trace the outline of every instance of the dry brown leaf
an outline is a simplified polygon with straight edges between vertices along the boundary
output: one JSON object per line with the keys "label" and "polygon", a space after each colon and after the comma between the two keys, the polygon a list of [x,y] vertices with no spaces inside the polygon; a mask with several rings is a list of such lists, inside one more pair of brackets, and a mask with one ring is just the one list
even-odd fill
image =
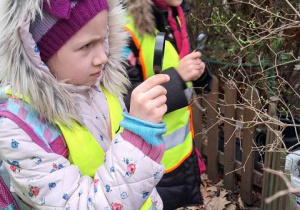
{"label": "dry brown leaf", "polygon": [[238,199],[237,200],[238,204],[241,209],[244,209],[244,204],[240,196],[241,195],[238,195]]}
{"label": "dry brown leaf", "polygon": [[203,196],[203,201],[204,205],[205,205],[211,201],[212,197],[214,194],[215,193],[209,192],[204,188],[201,188],[202,198]]}
{"label": "dry brown leaf", "polygon": [[215,186],[210,186],[205,189],[208,191],[217,192],[218,190],[219,189]]}
{"label": "dry brown leaf", "polygon": [[211,202],[209,204],[210,207],[215,210],[223,210],[225,208],[227,207],[225,206],[231,203],[231,202],[227,200],[227,198],[225,197],[227,193],[225,190],[221,190],[220,192],[220,196],[218,197],[213,197]]}
{"label": "dry brown leaf", "polygon": [[201,174],[201,180],[207,180],[208,178],[207,174],[206,173],[202,173],[204,174]]}
{"label": "dry brown leaf", "polygon": [[175,209],[176,210],[205,210],[203,206],[191,206],[187,207],[183,207]]}
{"label": "dry brown leaf", "polygon": [[236,210],[237,209],[236,205],[231,204],[225,208],[227,209],[225,210]]}
{"label": "dry brown leaf", "polygon": [[224,186],[223,181],[223,179],[221,180],[214,186],[219,187],[223,187]]}
{"label": "dry brown leaf", "polygon": [[212,191],[210,191],[206,190],[205,195],[208,197],[212,197],[216,195],[216,192]]}
{"label": "dry brown leaf", "polygon": [[223,198],[229,193],[225,190],[224,189],[220,190],[220,196],[218,196]]}
{"label": "dry brown leaf", "polygon": [[207,188],[208,184],[206,181],[202,181],[201,186],[203,188]]}
{"label": "dry brown leaf", "polygon": [[[210,197],[205,197],[207,198],[203,198],[203,204],[205,205],[209,204],[212,200],[212,198]],[[205,209],[206,209],[206,208],[205,207]]]}
{"label": "dry brown leaf", "polygon": [[205,188],[210,184],[209,181],[208,176],[207,178],[207,174],[202,174],[201,177],[202,184],[201,185]]}

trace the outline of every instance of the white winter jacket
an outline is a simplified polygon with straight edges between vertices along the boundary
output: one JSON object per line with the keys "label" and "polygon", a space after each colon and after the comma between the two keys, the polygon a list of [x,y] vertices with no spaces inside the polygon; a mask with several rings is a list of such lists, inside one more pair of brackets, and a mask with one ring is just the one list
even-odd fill
{"label": "white winter jacket", "polygon": [[[13,91],[28,96],[33,107],[41,113],[43,109],[51,109],[52,115],[45,115],[51,123],[56,117],[63,119],[77,114],[69,111],[66,107],[75,105],[78,109],[79,117],[95,138],[106,153],[105,163],[96,172],[94,178],[87,176],[82,176],[78,167],[70,164],[69,160],[59,155],[46,152],[34,142],[26,132],[10,119],[0,117],[0,158],[9,174],[11,182],[11,191],[16,193],[22,200],[36,209],[77,209],[81,210],[88,209],[122,209],[135,210],[139,209],[150,195],[154,206],[158,209],[162,209],[162,203],[154,187],[163,175],[164,167],[151,159],[127,141],[119,134],[111,141],[109,115],[105,97],[99,84],[91,87],[74,87],[57,81],[52,75],[34,51],[35,44],[29,32],[29,23],[39,11],[43,0],[1,0],[0,7],[0,79],[5,84],[10,83]],[[109,61],[101,78],[101,83],[108,91],[114,92],[120,97],[127,82],[122,65],[122,48],[126,43],[126,34],[122,29],[123,10],[118,0],[109,0],[109,16],[110,48]],[[126,176],[129,164],[135,164],[135,173]],[[8,14],[9,24],[2,18],[4,14]]]}

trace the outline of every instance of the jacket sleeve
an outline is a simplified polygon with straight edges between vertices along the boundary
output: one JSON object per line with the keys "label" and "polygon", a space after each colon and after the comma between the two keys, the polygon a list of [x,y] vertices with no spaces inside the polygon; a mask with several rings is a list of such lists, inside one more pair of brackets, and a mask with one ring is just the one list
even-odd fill
{"label": "jacket sleeve", "polygon": [[[177,72],[175,68],[170,68],[161,72],[170,76],[170,81],[163,85],[167,90],[167,101],[166,103],[168,108],[167,113],[175,110],[179,109],[188,105],[188,99],[185,94],[186,85],[180,76]],[[139,59],[138,57],[139,53],[132,40],[129,45],[129,46],[125,48],[124,52],[124,56],[127,61],[126,69],[132,85],[124,99],[127,109],[130,110],[130,100],[131,94],[134,88],[135,88],[144,81],[142,69],[139,63]]]}
{"label": "jacket sleeve", "polygon": [[194,89],[197,94],[201,94],[204,93],[206,94],[211,92],[212,78],[213,80],[212,74],[209,68],[207,67],[206,67],[203,74],[202,74],[200,78],[193,82]]}
{"label": "jacket sleeve", "polygon": [[123,139],[121,135],[116,135],[109,150],[106,153],[106,157],[103,165],[99,167],[93,179],[87,176],[82,176],[77,166],[71,164],[68,160],[61,156],[54,153],[47,153],[31,140],[31,139],[19,126],[9,119],[3,117],[0,121],[0,155],[3,162],[11,177],[13,188],[20,197],[27,203],[37,209],[111,209],[114,207],[122,207],[122,209],[139,209],[153,190],[163,174],[164,167],[143,154],[139,149]]}

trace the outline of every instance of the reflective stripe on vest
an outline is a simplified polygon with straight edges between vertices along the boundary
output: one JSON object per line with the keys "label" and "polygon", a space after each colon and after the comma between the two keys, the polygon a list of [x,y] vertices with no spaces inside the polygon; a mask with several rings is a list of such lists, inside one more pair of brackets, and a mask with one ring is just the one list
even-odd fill
{"label": "reflective stripe on vest", "polygon": [[[193,145],[191,132],[190,127],[192,124],[190,126],[190,110],[187,106],[167,114],[163,118],[162,122],[166,122],[166,126],[167,132],[164,136],[164,140],[167,146],[166,151],[162,159],[162,162],[165,167],[165,173],[169,172],[175,169],[191,154]],[[125,28],[130,34],[135,44],[139,51],[139,56],[142,68],[144,80],[150,76],[154,75],[153,64],[154,55],[155,37],[147,34],[141,36],[135,28],[133,22],[132,17],[128,15],[127,19],[128,23]],[[164,56],[162,69],[164,70],[173,67],[177,67],[179,63],[179,56],[176,50],[172,44],[168,40],[165,43],[165,52]],[[186,98],[190,99],[192,83],[186,83],[189,88],[185,90],[185,94],[189,97]],[[155,33],[159,32],[156,29]]]}
{"label": "reflective stripe on vest", "polygon": [[[190,156],[192,152],[193,142],[191,141],[192,137],[192,133],[190,131],[189,133],[185,140],[182,144],[177,145],[177,146],[165,151],[165,153],[162,159],[162,163],[168,163],[169,168],[167,169],[166,169],[165,173],[171,172],[172,171],[178,167]],[[179,160],[177,157],[179,153],[181,157]]]}
{"label": "reflective stripe on vest", "polygon": [[166,136],[164,136],[165,149],[168,150],[184,142],[185,138],[186,138],[190,131],[190,124],[188,123],[189,124],[185,126],[176,130],[170,134]]}
{"label": "reflective stripe on vest", "polygon": [[193,91],[192,87],[190,87],[184,90],[184,92],[186,97],[188,101],[190,101],[192,97],[192,91]]}

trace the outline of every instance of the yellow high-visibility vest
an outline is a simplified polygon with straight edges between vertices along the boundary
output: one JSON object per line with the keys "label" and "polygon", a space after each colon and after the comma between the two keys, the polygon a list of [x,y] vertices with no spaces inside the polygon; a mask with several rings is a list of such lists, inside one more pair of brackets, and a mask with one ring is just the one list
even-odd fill
{"label": "yellow high-visibility vest", "polygon": [[[79,167],[80,170],[83,175],[87,175],[93,177],[97,170],[103,163],[105,154],[103,150],[88,129],[74,121],[72,129],[57,122],[57,126],[58,125],[63,135],[69,151],[69,161],[73,164]],[[109,111],[110,117],[112,136],[113,139],[115,135],[119,129],[119,125],[123,118],[122,113],[122,108],[118,99],[113,95],[109,93],[106,89],[102,87],[104,93],[108,102]],[[149,210],[152,206],[152,202],[150,196],[145,202],[141,209],[142,210]],[[89,154],[87,155],[81,155],[83,154]]]}

